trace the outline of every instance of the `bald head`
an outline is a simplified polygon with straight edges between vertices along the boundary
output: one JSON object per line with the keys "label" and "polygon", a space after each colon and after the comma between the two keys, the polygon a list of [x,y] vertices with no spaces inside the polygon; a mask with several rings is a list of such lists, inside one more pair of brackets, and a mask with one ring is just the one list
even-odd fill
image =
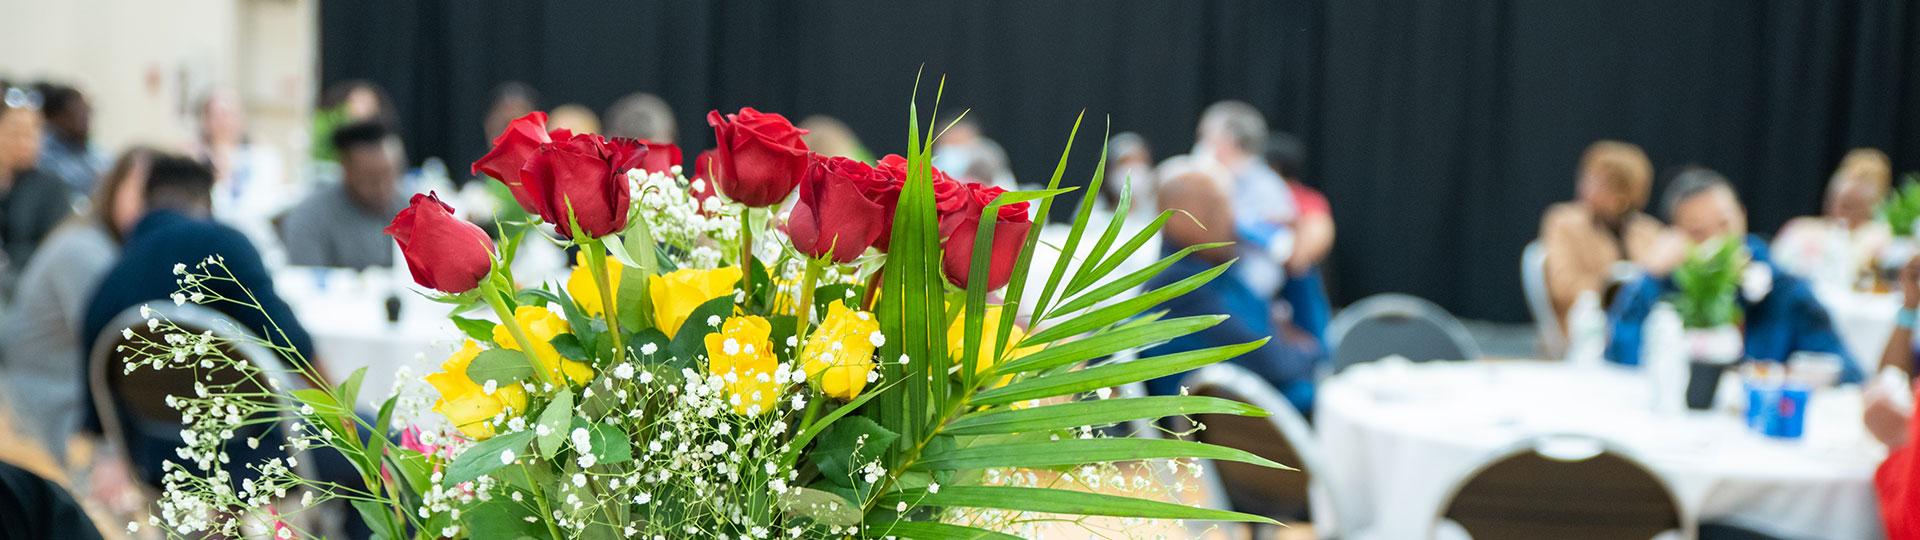
{"label": "bald head", "polygon": [[[1162,166],[1162,174],[1156,198],[1162,210],[1174,210],[1177,214],[1168,220],[1163,229],[1166,240],[1172,245],[1182,247],[1213,242],[1233,242],[1235,238],[1232,204],[1217,173],[1181,163],[1170,163]],[[1233,249],[1224,247],[1199,252],[1194,255],[1221,263],[1233,256]]]}

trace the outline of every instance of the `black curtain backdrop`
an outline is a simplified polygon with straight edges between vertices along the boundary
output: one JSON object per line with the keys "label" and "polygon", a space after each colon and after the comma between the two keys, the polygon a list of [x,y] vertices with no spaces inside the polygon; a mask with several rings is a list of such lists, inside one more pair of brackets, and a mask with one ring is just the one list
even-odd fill
{"label": "black curtain backdrop", "polygon": [[[751,105],[796,119],[822,113],[843,119],[876,152],[897,152],[904,146],[907,104],[917,70],[948,77],[943,112],[967,108],[1007,150],[1022,181],[1045,181],[1077,111],[1089,113],[1082,141],[1096,139],[1110,117],[1113,130],[1141,132],[1160,159],[1189,149],[1198,112],[1217,99],[1243,99],[1263,109],[1274,128],[1301,134],[1311,150],[1306,181],[1331,197],[1340,231],[1330,276],[1338,303],[1389,290],[1427,297],[1468,318],[1525,320],[1516,259],[1547,204],[1570,198],[1577,155],[1592,139],[1619,138],[1644,145],[1661,171],[1690,162],[1717,168],[1738,184],[1757,232],[1769,233],[1790,217],[1817,212],[1824,181],[1847,148],[1872,145],[1892,154],[1897,170],[1920,169],[1920,2],[1669,0],[1530,2],[1301,1],[909,2],[878,0],[823,2],[329,0],[322,3],[322,81],[366,78],[387,87],[397,104],[413,156],[443,156],[458,169],[485,151],[481,123],[494,85],[514,79],[537,87],[544,108],[575,101],[600,111],[627,92],[653,91],[673,103],[687,155],[713,144],[703,114]],[[1084,182],[1099,146],[1088,143],[1070,174]]]}

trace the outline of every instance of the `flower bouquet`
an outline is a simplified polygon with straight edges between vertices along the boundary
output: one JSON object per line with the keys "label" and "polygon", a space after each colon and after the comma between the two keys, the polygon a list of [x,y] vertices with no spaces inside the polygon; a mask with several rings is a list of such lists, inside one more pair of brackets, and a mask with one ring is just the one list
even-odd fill
{"label": "flower bouquet", "polygon": [[[431,194],[416,195],[389,228],[423,294],[448,305],[464,342],[426,381],[437,393],[401,387],[372,415],[354,413],[363,369],[343,382],[260,392],[216,385],[173,401],[189,415],[187,461],[167,464],[166,491],[153,522],[173,534],[243,534],[250,526],[282,536],[313,535],[293,517],[313,505],[342,500],[381,538],[867,538],[1006,538],[1049,521],[1180,519],[1271,522],[1265,518],[1165,501],[1178,483],[1163,472],[1192,471],[1195,457],[1282,466],[1234,449],[1175,439],[1107,437],[1098,427],[1189,414],[1265,415],[1246,404],[1200,396],[1114,397],[1110,388],[1194,369],[1259,347],[1256,342],[1121,362],[1100,360],[1219,324],[1223,315],[1165,319],[1151,309],[1216,277],[1225,267],[1124,298],[1198,245],[1136,272],[1116,273],[1120,261],[1152,237],[1171,214],[1122,239],[1120,217],[1097,225],[1083,202],[1061,251],[1088,255],[1032,273],[1038,235],[1066,170],[1073,134],[1045,190],[1014,192],[955,179],[929,165],[933,132],[909,121],[909,151],[870,163],[811,154],[786,118],[747,107],[734,114],[709,113],[719,148],[698,157],[690,179],[674,145],[549,130],[538,111],[515,121],[472,170],[503,183],[536,223],[501,229],[497,242]],[[130,364],[166,369],[272,370],[268,363],[229,358],[210,336],[175,333]],[[264,417],[289,424],[283,447],[291,455],[227,472],[233,429]],[[563,283],[521,283],[509,268],[518,245],[550,241],[577,252],[580,264]],[[329,482],[295,472],[302,452],[344,454],[361,482]],[[182,300],[247,302],[205,293],[204,283],[221,278],[218,260],[185,271]],[[308,360],[281,346],[287,370],[315,374]],[[1097,191],[1105,173],[1096,169],[1087,189]]]}

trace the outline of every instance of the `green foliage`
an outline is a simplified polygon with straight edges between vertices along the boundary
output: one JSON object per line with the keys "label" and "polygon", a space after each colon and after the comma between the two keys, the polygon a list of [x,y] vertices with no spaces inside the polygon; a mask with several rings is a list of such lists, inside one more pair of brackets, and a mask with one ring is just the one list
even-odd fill
{"label": "green foliage", "polygon": [[1739,324],[1742,318],[1742,311],[1738,301],[1743,270],[1750,261],[1744,246],[1737,237],[1728,237],[1715,242],[1708,242],[1694,248],[1685,261],[1673,271],[1672,280],[1676,290],[1668,298],[1686,328],[1708,328]]}
{"label": "green foliage", "polygon": [[1888,195],[1879,208],[1880,216],[1886,220],[1895,235],[1899,237],[1913,237],[1915,220],[1920,220],[1920,173],[1908,173],[1903,178],[1902,185]]}

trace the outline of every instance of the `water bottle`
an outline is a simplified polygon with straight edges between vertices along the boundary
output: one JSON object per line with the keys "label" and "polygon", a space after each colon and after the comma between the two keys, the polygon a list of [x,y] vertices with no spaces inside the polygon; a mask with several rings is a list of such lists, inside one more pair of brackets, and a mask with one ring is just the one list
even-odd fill
{"label": "water bottle", "polygon": [[1598,293],[1594,291],[1587,291],[1580,294],[1568,312],[1569,345],[1566,354],[1566,359],[1571,365],[1592,367],[1603,365],[1608,335],[1608,324],[1607,317],[1600,305]]}

